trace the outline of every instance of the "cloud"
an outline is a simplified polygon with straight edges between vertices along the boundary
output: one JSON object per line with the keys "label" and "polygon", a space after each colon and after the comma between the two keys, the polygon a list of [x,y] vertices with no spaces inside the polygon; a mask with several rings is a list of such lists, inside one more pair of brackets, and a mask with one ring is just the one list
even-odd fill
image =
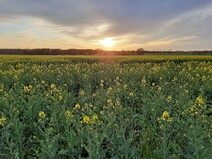
{"label": "cloud", "polygon": [[159,46],[164,45],[171,44],[179,42],[184,42],[188,40],[195,39],[197,38],[194,36],[190,36],[192,37],[184,37],[178,38],[174,38],[168,39],[170,38],[160,39],[155,41],[151,41],[143,44],[143,45],[148,47],[149,46]]}
{"label": "cloud", "polygon": [[[203,1],[195,0],[160,0],[162,1],[154,0],[109,0],[105,1],[95,0],[35,0],[0,0],[0,23],[10,22],[16,24],[15,20],[18,19],[29,18],[34,20],[35,27],[52,30],[50,31],[69,36],[75,40],[90,41],[104,38],[105,37],[113,37],[120,43],[129,42],[133,44],[132,46],[145,44],[154,41],[159,41],[162,39],[179,39],[185,37],[193,37],[191,36],[199,37],[201,40],[206,39],[211,39],[212,37],[209,29],[212,23],[211,12],[212,9],[211,0],[201,0]],[[128,39],[123,40],[123,36]]]}

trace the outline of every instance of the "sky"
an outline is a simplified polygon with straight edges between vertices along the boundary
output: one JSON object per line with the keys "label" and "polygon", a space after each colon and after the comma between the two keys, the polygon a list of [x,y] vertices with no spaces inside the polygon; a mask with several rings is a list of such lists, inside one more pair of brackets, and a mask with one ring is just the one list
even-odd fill
{"label": "sky", "polygon": [[71,48],[86,49],[95,49],[99,48],[107,50],[135,50],[142,47],[146,50],[212,50],[212,0],[0,0],[0,48],[56,48],[67,49]]}

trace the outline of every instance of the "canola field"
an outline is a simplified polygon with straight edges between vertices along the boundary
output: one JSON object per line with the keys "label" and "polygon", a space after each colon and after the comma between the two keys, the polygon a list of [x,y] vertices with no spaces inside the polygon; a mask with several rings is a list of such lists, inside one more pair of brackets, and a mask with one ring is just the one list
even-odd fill
{"label": "canola field", "polygon": [[212,56],[186,56],[150,55],[125,57],[61,56],[2,56],[0,58],[0,159],[75,159],[79,158],[100,159],[189,159],[211,159],[212,153]]}

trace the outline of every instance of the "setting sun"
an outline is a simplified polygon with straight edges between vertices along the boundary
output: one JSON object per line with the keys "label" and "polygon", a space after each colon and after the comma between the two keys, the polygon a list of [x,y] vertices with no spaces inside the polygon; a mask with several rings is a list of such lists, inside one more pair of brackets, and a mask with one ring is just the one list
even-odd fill
{"label": "setting sun", "polygon": [[100,40],[100,43],[105,47],[113,47],[115,43],[115,41],[111,38],[104,38],[106,39]]}

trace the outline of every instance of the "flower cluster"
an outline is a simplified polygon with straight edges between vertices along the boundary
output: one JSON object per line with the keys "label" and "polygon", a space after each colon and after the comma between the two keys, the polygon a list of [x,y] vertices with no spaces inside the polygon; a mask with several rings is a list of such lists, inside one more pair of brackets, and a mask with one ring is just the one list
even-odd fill
{"label": "flower cluster", "polygon": [[4,126],[6,122],[6,118],[5,117],[1,117],[0,120],[0,126]]}
{"label": "flower cluster", "polygon": [[32,90],[32,85],[28,85],[30,86],[24,86],[24,90],[23,88],[24,92],[25,93],[30,93]]}
{"label": "flower cluster", "polygon": [[170,116],[168,111],[164,111],[161,117],[159,118],[158,119],[159,122],[163,121],[172,122],[174,121],[174,119],[170,117]]}

